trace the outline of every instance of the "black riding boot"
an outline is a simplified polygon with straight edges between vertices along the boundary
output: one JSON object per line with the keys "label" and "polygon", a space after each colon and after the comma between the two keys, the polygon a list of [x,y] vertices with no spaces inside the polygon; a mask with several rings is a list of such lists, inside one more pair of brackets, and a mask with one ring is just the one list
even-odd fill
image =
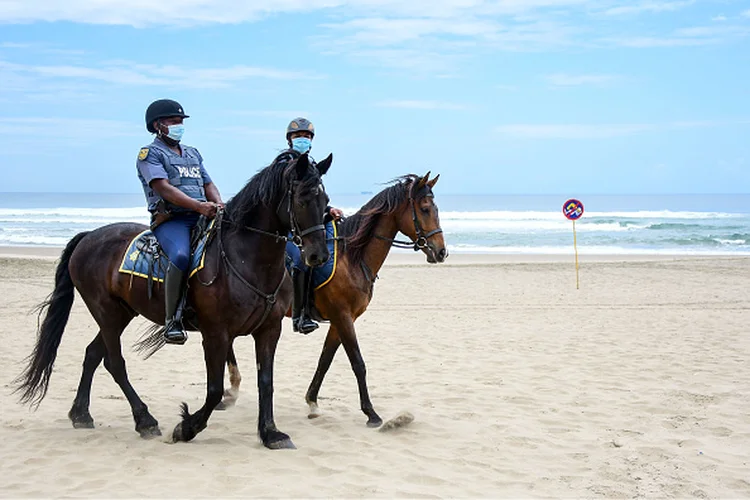
{"label": "black riding boot", "polygon": [[319,325],[310,318],[307,314],[308,291],[307,286],[309,279],[308,275],[311,271],[304,271],[294,268],[292,269],[292,277],[294,292],[293,296],[292,311],[293,331],[307,334],[317,329]]}
{"label": "black riding boot", "polygon": [[187,341],[187,334],[182,323],[184,283],[184,273],[178,268],[170,263],[168,266],[164,282],[165,294],[166,318],[165,322],[166,328],[164,335],[167,343],[182,345]]}

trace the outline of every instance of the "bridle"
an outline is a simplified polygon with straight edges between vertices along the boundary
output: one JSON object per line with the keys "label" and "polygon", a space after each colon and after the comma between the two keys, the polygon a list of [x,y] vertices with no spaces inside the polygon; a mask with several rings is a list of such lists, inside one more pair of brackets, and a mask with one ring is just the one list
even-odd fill
{"label": "bridle", "polygon": [[307,235],[319,231],[325,231],[325,225],[321,223],[321,224],[311,226],[303,230],[300,229],[294,210],[292,208],[293,190],[295,183],[300,181],[293,181],[289,183],[289,188],[285,196],[280,202],[277,208],[277,214],[280,213],[284,198],[288,198],[287,209],[287,214],[289,217],[292,235],[291,239],[287,238],[287,241],[290,241],[298,247],[302,248],[302,238]]}
{"label": "bridle", "polygon": [[[411,248],[415,251],[418,251],[427,248],[432,252],[432,249],[428,247],[427,240],[434,235],[442,233],[444,231],[439,227],[425,234],[417,217],[416,200],[410,195],[409,200],[412,210],[412,218],[416,236],[417,236],[416,240],[405,241],[392,238],[388,238],[381,236],[374,236],[377,238],[385,241],[389,241],[391,245],[397,248]],[[430,193],[425,196],[431,198],[435,196]]]}

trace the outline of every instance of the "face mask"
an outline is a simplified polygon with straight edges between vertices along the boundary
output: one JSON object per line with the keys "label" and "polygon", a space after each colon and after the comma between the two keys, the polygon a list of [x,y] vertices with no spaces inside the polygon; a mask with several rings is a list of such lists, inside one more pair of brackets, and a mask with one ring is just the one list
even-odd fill
{"label": "face mask", "polygon": [[177,142],[180,141],[184,133],[184,124],[178,124],[174,125],[168,125],[168,132],[167,137]]}
{"label": "face mask", "polygon": [[311,148],[311,139],[304,137],[298,137],[293,139],[292,140],[292,148],[296,151],[302,154],[308,152]]}

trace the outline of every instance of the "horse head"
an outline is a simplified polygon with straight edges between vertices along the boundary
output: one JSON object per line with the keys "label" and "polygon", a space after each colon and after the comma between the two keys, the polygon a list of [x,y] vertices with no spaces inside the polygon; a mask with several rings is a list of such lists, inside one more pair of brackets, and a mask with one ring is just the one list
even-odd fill
{"label": "horse head", "polygon": [[286,202],[280,205],[280,217],[286,217],[295,243],[300,247],[302,256],[307,266],[316,267],[324,264],[329,258],[329,251],[326,244],[326,232],[322,221],[329,199],[325,191],[321,178],[328,170],[332,162],[332,154],[314,166],[307,154],[303,154],[291,163],[284,173],[288,191],[285,197]]}
{"label": "horse head", "polygon": [[430,171],[424,177],[415,177],[412,181],[408,191],[409,195],[408,203],[398,218],[398,230],[413,240],[416,247],[424,252],[429,263],[437,263],[442,262],[447,258],[448,254],[439,220],[438,208],[434,201],[434,195],[432,190],[439,178],[439,174],[430,180]]}

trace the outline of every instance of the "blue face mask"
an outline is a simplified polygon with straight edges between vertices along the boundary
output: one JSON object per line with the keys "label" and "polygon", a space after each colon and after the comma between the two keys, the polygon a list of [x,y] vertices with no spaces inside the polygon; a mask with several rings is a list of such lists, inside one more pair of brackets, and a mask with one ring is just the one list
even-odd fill
{"label": "blue face mask", "polygon": [[168,126],[168,132],[167,137],[177,142],[180,141],[184,133],[184,124],[177,124]]}
{"label": "blue face mask", "polygon": [[311,148],[311,139],[304,137],[299,137],[292,139],[292,149],[302,154],[308,152]]}

